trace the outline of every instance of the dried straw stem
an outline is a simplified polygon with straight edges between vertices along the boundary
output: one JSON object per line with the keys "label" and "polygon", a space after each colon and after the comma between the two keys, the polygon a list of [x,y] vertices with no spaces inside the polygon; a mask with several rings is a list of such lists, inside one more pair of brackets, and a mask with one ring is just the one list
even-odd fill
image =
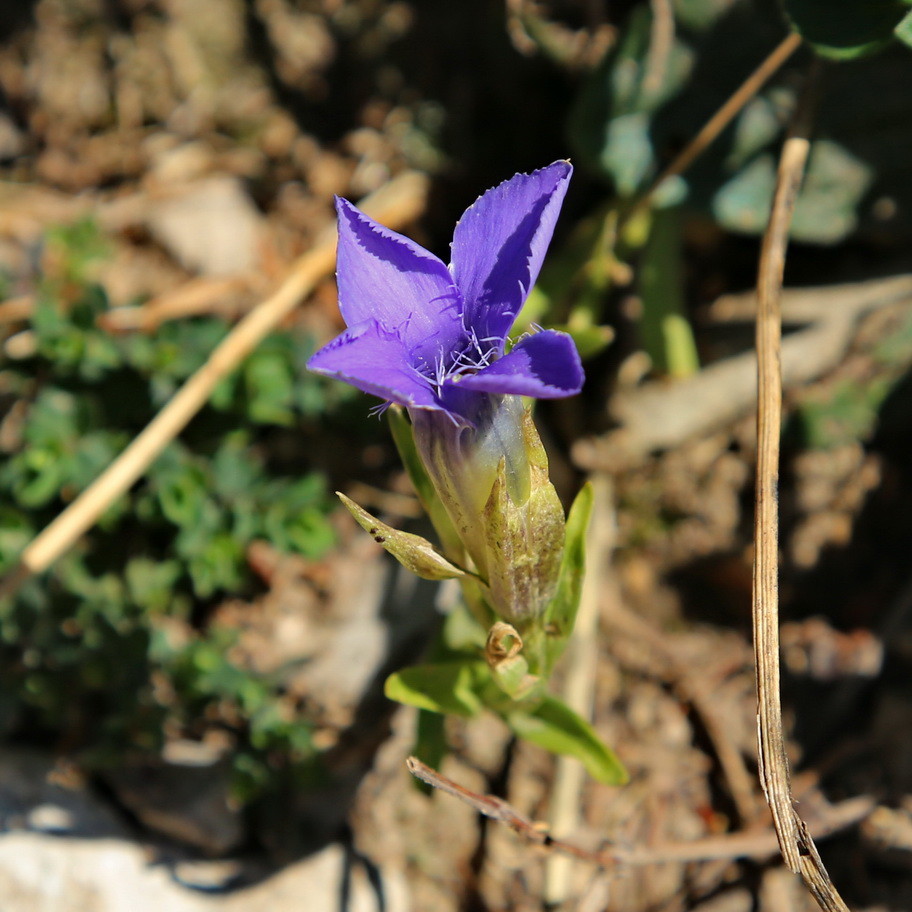
{"label": "dried straw stem", "polygon": [[770,219],[763,239],[758,274],[758,309],[756,333],[758,364],[758,445],[755,502],[755,547],[752,609],[758,698],[759,768],[763,790],[771,810],[781,852],[789,869],[800,875],[822,909],[843,912],[849,911],[831,882],[808,829],[794,807],[783,731],[780,692],[778,613],[778,474],[782,404],[780,301],[789,228],[808,156],[814,69],[794,115],[792,128],[782,150]]}

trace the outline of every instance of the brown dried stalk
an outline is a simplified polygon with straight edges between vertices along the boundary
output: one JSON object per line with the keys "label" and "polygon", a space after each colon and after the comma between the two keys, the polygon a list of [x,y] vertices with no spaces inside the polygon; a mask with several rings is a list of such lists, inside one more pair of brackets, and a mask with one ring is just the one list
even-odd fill
{"label": "brown dried stalk", "polygon": [[752,606],[758,702],[759,770],[764,792],[771,810],[781,852],[789,869],[800,875],[822,909],[840,912],[849,912],[829,878],[810,833],[794,806],[783,732],[780,693],[778,614],[778,473],[782,403],[780,302],[789,229],[808,154],[814,75],[813,69],[781,154],[771,214],[763,240],[758,273],[758,309],[756,335],[758,366],[758,444],[755,504],[755,546]]}

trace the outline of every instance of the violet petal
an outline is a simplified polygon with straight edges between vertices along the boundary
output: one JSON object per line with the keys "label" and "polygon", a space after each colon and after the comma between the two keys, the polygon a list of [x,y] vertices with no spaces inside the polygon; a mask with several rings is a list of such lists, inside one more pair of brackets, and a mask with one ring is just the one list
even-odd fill
{"label": "violet petal", "polygon": [[440,352],[453,349],[463,334],[461,299],[448,269],[438,258],[409,239],[380,225],[344,199],[337,198],[339,237],[337,257],[337,277],[340,309],[347,325],[351,327],[372,318],[389,330],[396,330],[415,361],[432,364]]}
{"label": "violet petal", "polygon": [[374,320],[368,320],[346,330],[312,356],[307,365],[310,370],[343,380],[365,392],[407,407],[441,409],[429,381],[414,369],[405,346],[397,333],[386,329]]}
{"label": "violet petal", "polygon": [[530,174],[519,174],[483,194],[462,216],[454,232],[451,270],[465,301],[466,325],[472,327],[479,338],[487,337],[501,339],[505,337],[537,277],[554,229],[573,168],[568,161],[559,161]]}
{"label": "violet petal", "polygon": [[546,330],[524,338],[506,355],[475,374],[465,376],[456,381],[457,388],[493,394],[512,394],[529,396],[539,399],[560,398],[577,394],[581,389],[585,378],[579,355],[571,337],[564,333],[552,330]]}

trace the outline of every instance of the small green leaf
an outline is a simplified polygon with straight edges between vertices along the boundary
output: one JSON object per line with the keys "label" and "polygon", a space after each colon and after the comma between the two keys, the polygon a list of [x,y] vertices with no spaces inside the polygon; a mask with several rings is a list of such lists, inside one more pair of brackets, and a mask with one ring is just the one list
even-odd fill
{"label": "small green leaf", "polygon": [[162,613],[168,610],[173,601],[173,592],[182,573],[182,568],[177,560],[153,560],[147,557],[140,556],[131,559],[127,562],[124,573],[124,578],[129,599],[142,608],[152,613]]}
{"label": "small green leaf", "polygon": [[628,774],[618,758],[599,738],[592,726],[576,713],[556,698],[547,696],[534,710],[509,714],[506,718],[508,725],[517,736],[557,754],[563,754],[575,757],[581,761],[591,776],[600,782],[611,785],[621,785],[628,781]]}
{"label": "small green leaf", "polygon": [[490,682],[490,673],[483,662],[450,662],[433,665],[419,665],[404,669],[389,676],[386,680],[384,688],[385,695],[390,699],[404,704],[439,713],[470,717],[478,714],[482,708],[482,702],[479,695]]}
{"label": "small green leaf", "polygon": [[604,172],[612,177],[618,193],[621,197],[632,197],[653,168],[653,152],[650,134],[650,118],[646,112],[637,111],[616,116],[606,124],[605,138],[598,163]]}
{"label": "small green leaf", "polygon": [[451,563],[434,549],[430,542],[420,536],[398,530],[380,521],[340,492],[336,492],[357,523],[407,569],[423,579],[438,581],[446,579],[461,578],[467,575],[466,571]]}
{"label": "small green leaf", "polygon": [[265,424],[290,425],[293,420],[294,379],[287,359],[281,351],[277,351],[267,349],[255,352],[249,357],[244,366],[243,373],[247,397],[247,412],[252,421]]}

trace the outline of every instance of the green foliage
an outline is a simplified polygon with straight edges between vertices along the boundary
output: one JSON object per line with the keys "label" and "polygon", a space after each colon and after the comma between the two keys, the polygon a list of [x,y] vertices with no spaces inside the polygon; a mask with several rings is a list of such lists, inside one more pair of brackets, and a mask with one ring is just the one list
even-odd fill
{"label": "green foliage", "polygon": [[[496,711],[506,722],[516,735],[554,753],[570,755],[580,760],[594,779],[607,784],[624,784],[628,778],[626,771],[612,750],[603,743],[589,723],[555,697],[538,693],[533,700],[508,700],[501,688],[494,685],[490,671],[484,663],[467,659],[432,665],[413,666],[391,675],[386,681],[385,692],[390,699],[434,713],[470,717],[478,715],[485,708]],[[427,737],[430,752],[440,751],[437,737]]]}
{"label": "green foliage", "polygon": [[[807,172],[796,205],[790,233],[794,240],[821,244],[836,243],[848,236],[856,226],[858,208],[872,181],[872,170],[837,143],[825,140],[812,142]],[[776,176],[776,165],[772,154],[765,153],[754,159],[718,190],[712,201],[713,211],[719,222],[732,230],[743,233],[760,234],[766,227]]]}
{"label": "green foliage", "polygon": [[[230,634],[205,625],[206,605],[226,595],[253,595],[256,586],[245,557],[249,543],[263,538],[280,550],[318,558],[334,543],[328,515],[333,505],[321,476],[313,471],[287,475],[266,458],[268,436],[335,408],[343,399],[333,390],[330,401],[302,370],[312,346],[289,335],[275,335],[250,356],[181,437],[170,444],[131,491],[111,506],[90,534],[41,578],[30,580],[16,597],[0,605],[0,730],[24,729],[35,737],[53,736],[81,749],[87,760],[105,763],[124,750],[156,750],[166,729],[197,738],[211,725],[230,733],[236,744],[239,795],[250,797],[267,781],[278,754],[291,764],[306,761],[314,752],[308,728],[285,697],[280,681],[264,680],[230,659]],[[182,382],[201,365],[228,328],[220,319],[199,319],[165,324],[155,335],[112,335],[98,325],[109,307],[103,289],[91,282],[92,265],[107,252],[101,236],[89,221],[50,232],[31,325],[37,345],[33,356],[4,368],[4,389],[16,405],[6,424],[6,458],[0,465],[0,571],[10,570],[27,542],[112,463]]]}
{"label": "green foliage", "polygon": [[641,333],[644,349],[649,355],[655,368],[672,377],[686,377],[700,369],[696,346],[685,315],[685,310],[680,213],[675,209],[654,209],[648,240],[643,250],[637,274],[639,291],[642,302],[643,314]]}
{"label": "green foliage", "polygon": [[[640,342],[658,372],[675,375],[696,369],[695,346],[683,307],[681,269],[685,231],[675,240],[661,227],[665,211],[674,206],[686,220],[712,218],[719,227],[735,233],[761,235],[768,219],[780,146],[797,99],[795,75],[807,71],[807,54],[796,54],[682,175],[663,182],[651,195],[651,209],[628,218],[632,207],[676,153],[723,104],[742,81],[779,44],[791,25],[823,56],[842,59],[861,58],[849,66],[830,68],[821,83],[809,169],[799,193],[791,234],[796,241],[828,246],[845,241],[859,227],[878,228],[871,200],[889,199],[906,231],[912,196],[906,170],[911,153],[906,93],[895,90],[908,76],[908,53],[898,43],[912,44],[911,0],[783,0],[778,4],[751,4],[720,0],[674,0],[672,21],[654,20],[652,4],[639,0],[620,24],[617,42],[601,62],[582,79],[566,127],[576,161],[605,182],[615,196],[585,227],[581,223],[565,250],[552,257],[541,278],[534,303],[542,322],[554,323],[571,313],[579,328],[574,336],[586,347],[600,343],[591,330],[605,321],[605,304],[613,280],[634,270],[641,302]],[[632,223],[655,221],[652,232]]]}
{"label": "green foliage", "polygon": [[173,644],[165,631],[158,631],[150,651],[159,666],[167,669],[174,692],[180,697],[180,705],[174,709],[188,728],[198,728],[201,719],[216,715],[227,725],[240,728],[243,734],[238,740],[233,758],[235,773],[234,790],[237,801],[249,801],[269,787],[278,765],[292,767],[307,765],[316,753],[309,726],[299,718],[294,702],[283,694],[277,681],[253,675],[233,662],[230,657],[235,638],[232,630],[214,630],[209,636],[194,638],[183,644]]}
{"label": "green foliage", "polygon": [[685,86],[693,65],[693,52],[687,44],[675,36],[663,66],[650,65],[649,53],[652,16],[648,5],[640,4],[634,9],[615,52],[607,57],[580,92],[570,118],[569,128],[571,143],[589,165],[612,181],[619,196],[630,197],[642,187],[655,168],[655,159],[650,132],[652,115]]}
{"label": "green foliage", "polygon": [[909,47],[912,47],[912,12],[910,10],[896,26],[894,30],[894,34],[901,42]]}

